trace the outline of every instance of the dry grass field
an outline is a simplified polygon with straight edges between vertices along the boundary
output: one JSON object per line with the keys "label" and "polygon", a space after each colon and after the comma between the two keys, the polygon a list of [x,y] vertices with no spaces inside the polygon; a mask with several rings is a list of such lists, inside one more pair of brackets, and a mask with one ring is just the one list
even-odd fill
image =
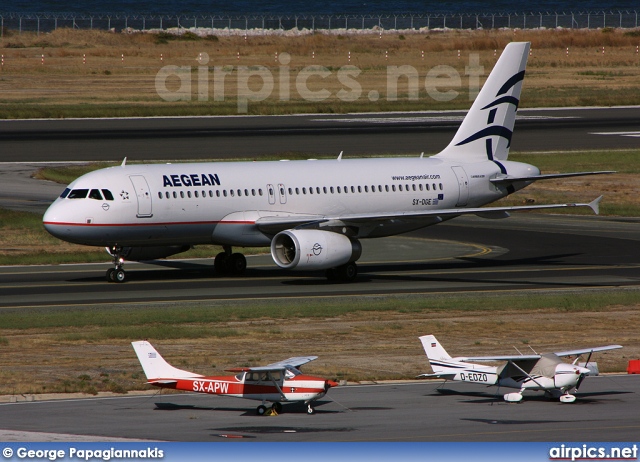
{"label": "dry grass field", "polygon": [[[258,302],[251,307],[251,317],[231,316],[227,321],[182,323],[160,321],[154,324],[166,324],[166,332],[158,325],[137,325],[109,328],[92,326],[19,329],[4,329],[0,340],[0,395],[78,392],[94,393],[104,391],[120,393],[135,389],[145,389],[145,378],[129,343],[147,335],[165,358],[178,367],[200,373],[216,375],[231,367],[266,364],[295,355],[315,354],[320,358],[304,368],[307,372],[348,381],[375,381],[412,378],[430,370],[418,338],[427,333],[436,334],[449,352],[455,355],[516,354],[516,350],[546,352],[614,343],[624,344],[624,349],[598,355],[594,358],[603,372],[625,371],[628,360],[640,357],[637,327],[640,323],[639,305],[630,301],[638,295],[630,293],[624,300],[614,294],[601,294],[610,300],[594,306],[570,292],[553,298],[537,295],[542,301],[538,307],[518,306],[529,294],[495,297],[463,297],[444,302],[439,297],[403,297],[396,299],[388,309],[333,313],[331,306],[341,303],[378,305],[379,299],[364,299],[358,302],[328,302],[328,314],[293,315],[285,317],[261,312],[271,309]],[[184,305],[183,310],[217,310],[221,307],[208,304],[197,307]],[[301,309],[310,302],[300,300],[284,304],[284,308]],[[106,308],[108,315],[117,316],[125,307],[114,309]],[[127,309],[144,310],[143,305]],[[243,311],[246,306],[230,307]],[[97,318],[106,314],[95,312]]]}
{"label": "dry grass field", "polygon": [[[454,31],[407,34],[360,35],[252,36],[213,36],[201,38],[189,32],[181,36],[145,34],[117,34],[100,31],[59,30],[46,34],[7,34],[0,42],[4,63],[0,72],[0,113],[3,118],[141,115],[229,114],[238,113],[238,94],[265,100],[249,102],[248,113],[333,112],[465,108],[469,107],[469,76],[466,68],[482,66],[480,82],[487,76],[505,45],[511,41],[529,41],[533,44],[521,107],[640,104],[640,92],[637,83],[640,72],[640,57],[636,49],[640,42],[640,32],[615,30],[477,31]],[[397,80],[397,102],[388,93],[390,66],[411,66],[419,75],[419,99],[410,99],[407,76]],[[156,75],[165,66],[184,67],[183,74],[171,73],[162,81],[168,95],[183,98],[178,101],[165,101],[156,90]],[[452,101],[442,101],[427,92],[427,80],[441,92],[452,90],[458,94]],[[447,66],[458,74],[461,80],[426,75],[437,66]],[[350,64],[359,72],[348,80],[340,79],[339,71]],[[320,101],[315,101],[299,87],[304,68],[310,75],[303,83]],[[273,80],[273,88],[264,85],[260,71]],[[189,90],[181,77],[190,72]],[[340,95],[340,90],[349,92],[350,102]],[[239,71],[239,66],[246,66],[248,77]],[[316,92],[328,90],[326,98]]]}

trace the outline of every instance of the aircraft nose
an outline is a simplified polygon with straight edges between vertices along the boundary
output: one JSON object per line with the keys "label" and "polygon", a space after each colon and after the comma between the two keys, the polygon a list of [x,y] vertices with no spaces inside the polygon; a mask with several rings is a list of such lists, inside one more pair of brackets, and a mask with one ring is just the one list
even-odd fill
{"label": "aircraft nose", "polygon": [[56,237],[61,238],[61,232],[60,224],[59,209],[58,204],[55,202],[51,204],[44,214],[42,219],[44,228],[51,234]]}
{"label": "aircraft nose", "polygon": [[331,380],[326,380],[325,383],[325,390],[327,390],[330,388],[339,386],[339,383],[335,381]]}

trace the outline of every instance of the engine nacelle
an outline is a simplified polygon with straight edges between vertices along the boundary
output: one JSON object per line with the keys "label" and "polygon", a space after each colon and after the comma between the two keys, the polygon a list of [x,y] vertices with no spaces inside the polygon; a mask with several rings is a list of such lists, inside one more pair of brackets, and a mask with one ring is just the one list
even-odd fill
{"label": "engine nacelle", "polygon": [[[177,245],[175,246],[166,246],[144,247],[128,247],[124,248],[120,256],[131,261],[135,261],[156,260],[187,251],[192,247],[188,245]],[[105,247],[106,251],[112,256],[114,256],[109,247]]]}
{"label": "engine nacelle", "polygon": [[271,243],[271,255],[277,265],[285,269],[312,270],[319,270],[333,268],[356,260],[360,257],[362,250],[360,242],[344,235],[328,231],[305,229],[301,230],[286,230],[279,233],[274,237]]}

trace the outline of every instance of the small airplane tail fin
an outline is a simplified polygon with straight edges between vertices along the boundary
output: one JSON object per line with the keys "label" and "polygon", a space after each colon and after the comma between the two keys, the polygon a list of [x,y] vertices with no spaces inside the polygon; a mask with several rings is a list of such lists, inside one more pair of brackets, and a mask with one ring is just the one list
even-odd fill
{"label": "small airplane tail fin", "polygon": [[444,150],[435,156],[464,162],[497,161],[507,159],[524,77],[530,46],[529,42],[512,42],[507,45],[478,95],[451,142]]}
{"label": "small airplane tail fin", "polygon": [[185,378],[202,377],[201,375],[175,368],[165,361],[163,357],[156,350],[151,344],[146,341],[131,342],[133,347],[142,366],[148,381],[160,379],[178,379]]}
{"label": "small airplane tail fin", "polygon": [[449,355],[446,351],[439,343],[434,335],[426,335],[420,337],[423,347],[431,365],[435,373],[444,371],[444,369],[438,366],[438,360],[448,360],[453,358]]}

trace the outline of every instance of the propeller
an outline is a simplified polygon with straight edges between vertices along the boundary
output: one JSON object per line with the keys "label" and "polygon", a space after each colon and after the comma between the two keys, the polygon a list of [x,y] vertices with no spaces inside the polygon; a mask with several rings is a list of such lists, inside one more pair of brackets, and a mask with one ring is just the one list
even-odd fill
{"label": "propeller", "polygon": [[[580,386],[586,375],[586,373],[582,373],[579,378],[576,384],[576,388],[575,386],[576,391],[578,390]],[[589,353],[589,354],[585,363],[585,367],[588,365],[593,352],[593,350],[592,349]]]}

